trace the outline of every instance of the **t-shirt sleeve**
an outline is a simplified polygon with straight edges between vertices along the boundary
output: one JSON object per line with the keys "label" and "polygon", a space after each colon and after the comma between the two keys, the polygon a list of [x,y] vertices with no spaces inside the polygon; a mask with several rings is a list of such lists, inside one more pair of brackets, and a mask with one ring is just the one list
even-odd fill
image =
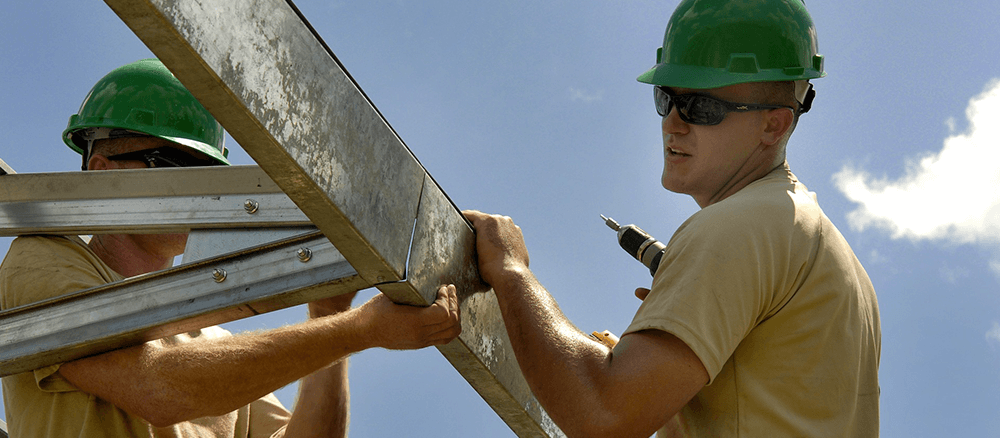
{"label": "t-shirt sleeve", "polygon": [[37,302],[105,284],[116,279],[101,277],[111,275],[95,265],[94,257],[81,245],[66,238],[50,236],[34,236],[25,238],[18,238],[13,241],[0,271],[0,292],[2,292],[2,308],[6,309]]}
{"label": "t-shirt sleeve", "polygon": [[652,284],[651,291],[641,305],[625,334],[652,329],[670,333],[682,340],[699,357],[709,374],[711,383],[739,344],[768,311],[775,273],[768,272],[767,266],[781,266],[781,260],[775,260],[772,246],[778,244],[766,225],[763,229],[752,229],[759,221],[738,220],[736,209],[717,209],[713,211],[701,210],[682,225],[671,239]]}
{"label": "t-shirt sleeve", "polygon": [[284,407],[274,394],[272,393],[252,403],[249,407],[250,421],[248,438],[270,438],[278,435],[280,436],[292,415]]}

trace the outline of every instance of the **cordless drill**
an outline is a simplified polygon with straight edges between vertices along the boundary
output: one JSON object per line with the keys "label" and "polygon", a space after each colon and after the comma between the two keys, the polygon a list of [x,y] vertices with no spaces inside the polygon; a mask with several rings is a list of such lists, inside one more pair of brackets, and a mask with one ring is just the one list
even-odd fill
{"label": "cordless drill", "polygon": [[654,238],[638,227],[633,225],[620,226],[617,222],[610,218],[600,215],[610,229],[617,231],[619,244],[624,250],[650,269],[650,274],[654,276],[666,247],[663,243]]}

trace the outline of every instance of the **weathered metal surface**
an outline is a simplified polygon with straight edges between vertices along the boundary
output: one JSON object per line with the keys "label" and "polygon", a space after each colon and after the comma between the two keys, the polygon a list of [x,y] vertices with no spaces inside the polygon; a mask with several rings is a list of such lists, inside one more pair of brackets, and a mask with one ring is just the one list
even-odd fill
{"label": "weathered metal surface", "polygon": [[562,433],[537,402],[520,370],[511,346],[495,295],[479,278],[475,253],[475,236],[469,224],[436,183],[428,176],[425,181],[415,227],[406,282],[378,285],[379,289],[395,301],[426,305],[434,300],[437,289],[443,284],[455,284],[459,292],[463,332],[457,340],[437,348],[509,426],[520,437],[562,437]]}
{"label": "weathered metal surface", "polygon": [[105,1],[202,103],[208,108],[240,144],[360,272],[361,276],[374,282],[403,280],[406,260],[420,189],[425,171],[312,30],[287,2],[276,0],[255,0],[236,2],[221,0],[109,0]]}
{"label": "weathered metal surface", "polygon": [[[0,375],[10,375],[138,343],[234,320],[370,287],[353,269],[323,235],[314,233],[228,255],[143,276],[0,312]],[[296,254],[302,248],[309,248],[312,256],[308,262],[302,262]]]}
{"label": "weathered metal surface", "polygon": [[462,294],[461,301],[462,323],[463,331],[458,340],[438,348],[442,353],[470,384],[519,437],[561,437],[565,436],[544,410],[535,398],[521,372],[511,346],[495,295],[491,292],[485,293]]}
{"label": "weathered metal surface", "polygon": [[408,265],[407,282],[412,284],[429,301],[433,301],[434,293],[438,286],[444,282],[454,284],[462,291],[488,291],[489,287],[481,282],[477,268],[475,241],[475,236],[471,227],[451,201],[428,174],[424,181],[418,213],[414,227],[414,237],[411,245]]}

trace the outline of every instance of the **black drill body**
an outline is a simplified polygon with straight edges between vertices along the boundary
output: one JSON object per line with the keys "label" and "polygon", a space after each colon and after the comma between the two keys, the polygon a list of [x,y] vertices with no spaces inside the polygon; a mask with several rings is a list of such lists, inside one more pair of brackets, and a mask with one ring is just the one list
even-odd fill
{"label": "black drill body", "polygon": [[634,225],[619,226],[617,222],[610,218],[601,215],[608,227],[617,231],[619,244],[623,249],[641,263],[649,268],[651,276],[655,274],[663,254],[667,246],[651,236],[640,228]]}

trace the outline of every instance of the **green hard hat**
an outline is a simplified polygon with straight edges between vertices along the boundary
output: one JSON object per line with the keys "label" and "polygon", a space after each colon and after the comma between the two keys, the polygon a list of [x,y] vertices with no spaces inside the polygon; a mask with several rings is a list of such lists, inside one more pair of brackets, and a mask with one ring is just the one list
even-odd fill
{"label": "green hard hat", "polygon": [[149,135],[170,141],[205,154],[222,164],[229,165],[227,158],[228,152],[224,145],[224,131],[221,125],[158,59],[144,59],[117,68],[99,80],[85,98],[77,114],[72,115],[63,134],[63,140],[70,148],[84,155],[85,162],[93,139]]}
{"label": "green hard hat", "polygon": [[716,88],[741,83],[771,81],[797,81],[824,77],[823,58],[818,52],[815,26],[802,0],[682,0],[672,15],[666,29],[663,45],[657,52],[657,64],[636,79],[641,82],[661,86],[701,89]]}

